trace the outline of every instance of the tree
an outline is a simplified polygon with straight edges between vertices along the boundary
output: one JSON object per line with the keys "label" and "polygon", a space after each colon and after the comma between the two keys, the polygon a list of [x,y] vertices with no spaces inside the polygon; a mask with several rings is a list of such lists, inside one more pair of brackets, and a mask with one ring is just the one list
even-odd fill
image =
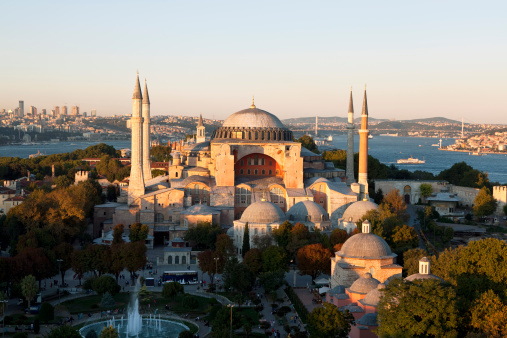
{"label": "tree", "polygon": [[135,223],[130,226],[129,233],[129,238],[131,242],[144,241],[146,240],[149,233],[149,227],[145,224],[137,223]]}
{"label": "tree", "polygon": [[284,250],[282,248],[275,246],[271,246],[265,250],[262,254],[262,264],[264,272],[281,270],[286,271],[288,270],[288,264],[287,257]]}
{"label": "tree", "polygon": [[106,326],[101,332],[99,336],[99,338],[118,338],[119,336],[117,330],[112,326]]}
{"label": "tree", "polygon": [[262,234],[254,235],[252,241],[254,248],[256,248],[262,251],[263,251],[273,244],[273,237],[268,233],[266,234]]}
{"label": "tree", "polygon": [[114,307],[115,305],[115,301],[113,297],[110,292],[105,292],[102,297],[100,305],[103,308],[109,309]]}
{"label": "tree", "polygon": [[174,297],[178,294],[183,294],[184,292],[184,288],[180,283],[176,282],[168,282],[163,285],[162,294],[165,298],[170,298]]}
{"label": "tree", "polygon": [[377,332],[379,336],[394,337],[408,336],[415,337],[458,337],[458,312],[456,306],[456,294],[452,287],[442,285],[440,281],[429,279],[410,282],[397,278],[390,282],[381,297],[377,309],[379,326]]}
{"label": "tree", "polygon": [[124,232],[124,225],[122,224],[118,224],[113,227],[113,239],[112,243],[113,245],[116,244],[124,243],[125,242],[122,237],[122,236]]}
{"label": "tree", "polygon": [[38,318],[45,323],[54,319],[54,308],[50,303],[44,302],[41,306]]}
{"label": "tree", "polygon": [[69,186],[73,183],[66,175],[62,175],[57,177],[53,180],[53,184],[60,188]]}
{"label": "tree", "polygon": [[332,246],[335,246],[337,244],[343,244],[349,237],[349,236],[346,230],[340,229],[334,229],[330,236],[330,242]]}
{"label": "tree", "polygon": [[482,187],[478,194],[474,200],[473,211],[474,209],[474,214],[478,217],[483,217],[492,214],[496,210],[497,204],[496,200],[493,197],[490,190],[486,187]]}
{"label": "tree", "polygon": [[28,275],[22,279],[21,284],[22,293],[28,303],[28,308],[30,308],[31,300],[36,296],[38,292],[38,288],[35,277],[32,275]]}
{"label": "tree", "polygon": [[202,272],[206,273],[210,276],[210,280],[214,283],[214,277],[215,273],[222,273],[225,262],[223,258],[215,252],[211,250],[206,250],[198,254],[199,267]]}
{"label": "tree", "polygon": [[419,272],[419,260],[424,257],[428,257],[429,253],[426,250],[418,248],[414,248],[408,250],[403,253],[403,262],[404,274],[406,277]]}
{"label": "tree", "polygon": [[423,183],[419,185],[420,195],[425,199],[431,195],[433,191],[432,185],[427,183]]}
{"label": "tree", "polygon": [[165,146],[161,145],[159,146],[153,146],[150,151],[150,154],[153,159],[157,162],[164,162],[169,161],[173,157],[170,155],[172,150],[170,146]]}
{"label": "tree", "polygon": [[318,148],[313,139],[313,138],[307,135],[304,135],[298,139],[297,138],[297,142],[301,143],[302,147],[303,147],[311,151],[318,153]]}
{"label": "tree", "polygon": [[323,303],[323,306],[315,308],[308,316],[307,323],[308,321],[308,330],[311,336],[320,337],[327,337],[344,338],[348,337],[351,327],[355,322],[353,315],[346,309],[343,313],[334,305],[327,303]]}
{"label": "tree", "polygon": [[[212,329],[211,336],[214,338],[222,338],[230,336],[230,326],[232,321],[232,323],[233,332],[241,327],[241,319],[240,314],[236,311],[231,311],[230,307],[221,306],[215,315],[213,320],[211,320],[212,325]],[[231,319],[231,312],[232,314],[232,320]]]}
{"label": "tree", "polygon": [[485,333],[489,337],[496,338],[507,337],[507,306],[500,298],[500,297],[491,290],[489,290],[482,294],[475,302],[471,310],[471,326],[479,331]]}
{"label": "tree", "polygon": [[116,186],[111,184],[112,185],[108,185],[106,193],[106,199],[111,202],[116,202],[117,200],[117,190]]}
{"label": "tree", "polygon": [[507,217],[507,204],[503,206],[503,211],[505,216],[506,215]]}
{"label": "tree", "polygon": [[248,221],[245,225],[243,238],[242,251],[242,256],[244,257],[247,251],[248,252],[250,249],[250,235],[248,225]]}
{"label": "tree", "polygon": [[279,227],[272,230],[272,235],[275,241],[279,247],[286,248],[289,242],[289,238],[293,225],[288,221],[283,222]]}
{"label": "tree", "polygon": [[185,241],[193,242],[192,246],[199,250],[203,250],[207,249],[214,250],[216,242],[217,236],[222,232],[221,225],[213,224],[209,222],[200,222],[194,227],[189,228],[185,235]]}
{"label": "tree", "polygon": [[454,185],[476,188],[481,188],[485,186],[491,189],[491,184],[488,179],[487,174],[475,169],[468,165],[464,162],[459,162],[461,163],[456,163],[450,168],[441,172],[437,177],[437,179],[445,180]]}
{"label": "tree", "polygon": [[61,282],[63,286],[65,282],[64,280],[66,271],[71,268],[72,259],[71,261],[71,259],[74,248],[71,244],[65,242],[57,245],[53,250],[55,257],[62,260],[59,265],[59,268],[61,276]]}
{"label": "tree", "polygon": [[264,289],[267,294],[277,290],[284,284],[285,280],[285,271],[281,270],[276,270],[278,271],[270,271],[262,273],[259,278],[260,279],[260,283]]}
{"label": "tree", "polygon": [[143,304],[147,304],[151,302],[152,298],[152,292],[147,289],[146,285],[143,285],[140,289],[138,295],[138,296],[140,300]]}
{"label": "tree", "polygon": [[125,243],[124,256],[125,267],[130,273],[132,277],[136,271],[142,268],[146,265],[146,246],[144,242],[140,241],[137,242]]}
{"label": "tree", "polygon": [[309,244],[298,250],[297,255],[297,261],[298,269],[303,273],[312,276],[312,279],[314,279],[321,273],[330,274],[330,270],[331,264],[330,259],[333,255],[331,251],[323,246],[322,244]]}
{"label": "tree", "polygon": [[396,189],[393,189],[384,196],[383,201],[379,207],[379,209],[385,211],[389,211],[403,221],[408,221],[409,216],[406,212],[406,204],[404,200],[400,194],[400,191]]}
{"label": "tree", "polygon": [[251,290],[255,281],[255,277],[246,264],[240,263],[236,257],[233,257],[226,262],[224,269],[223,277],[224,281],[224,285],[226,289],[234,289],[236,292],[245,294]]}
{"label": "tree", "polygon": [[407,225],[400,226],[396,226],[394,229],[391,242],[392,242],[395,251],[405,251],[417,247],[419,243],[419,236],[414,228]]}
{"label": "tree", "polygon": [[[111,256],[108,272],[115,276],[117,282],[118,282],[119,276],[126,266],[124,257],[126,256],[125,252],[128,246],[123,243],[119,243],[111,245],[111,253],[110,258]],[[113,241],[114,244],[114,238]]]}
{"label": "tree", "polygon": [[111,295],[115,295],[119,292],[121,288],[118,284],[114,278],[108,275],[104,275],[99,277],[94,280],[92,284],[93,290],[99,294],[100,295],[102,295],[106,293],[110,293]]}
{"label": "tree", "polygon": [[178,336],[178,338],[193,338],[194,336],[194,334],[190,331],[187,330],[180,332]]}
{"label": "tree", "polygon": [[295,256],[298,250],[305,245],[309,244],[310,237],[310,233],[308,227],[298,222],[291,230],[289,236],[289,240],[286,249],[292,259]]}
{"label": "tree", "polygon": [[39,334],[40,330],[40,320],[39,318],[35,318],[33,325],[33,330],[35,334]]}
{"label": "tree", "polygon": [[58,326],[52,329],[49,333],[44,336],[46,338],[81,338],[81,336],[76,328],[72,326],[62,325],[63,326]]}
{"label": "tree", "polygon": [[262,268],[262,253],[260,249],[256,248],[251,248],[245,255],[243,261],[254,275],[258,275],[261,272]]}
{"label": "tree", "polygon": [[226,260],[230,257],[234,255],[235,247],[234,249],[234,244],[231,238],[226,234],[221,234],[217,236],[215,247],[216,247],[216,252],[226,259]]}

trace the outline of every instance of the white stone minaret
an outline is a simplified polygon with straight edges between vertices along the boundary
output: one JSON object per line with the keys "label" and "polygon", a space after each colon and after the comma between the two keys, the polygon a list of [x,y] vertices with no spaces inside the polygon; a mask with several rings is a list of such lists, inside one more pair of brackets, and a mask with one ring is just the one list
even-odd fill
{"label": "white stone minaret", "polygon": [[146,79],[145,84],[144,93],[142,101],[142,116],[143,120],[142,129],[142,160],[143,174],[144,180],[150,180],[152,177],[151,167],[150,160],[150,145],[151,141],[150,136],[150,103],[147,86]]}
{"label": "white stone minaret", "polygon": [[130,206],[133,202],[144,194],[145,190],[142,166],[142,126],[143,122],[142,111],[142,97],[139,80],[139,73],[138,75],[132,100],[133,104],[131,122],[132,137],[131,138],[132,145],[131,146],[131,170],[128,191],[128,202]]}
{"label": "white stone minaret", "polygon": [[347,147],[346,170],[346,181],[348,185],[355,183],[354,172],[354,136],[353,134],[355,126],[354,123],[354,116],[353,118],[354,113],[353,104],[352,90],[351,88],[350,96],[348,113],[347,136]]}
{"label": "white stone minaret", "polygon": [[205,128],[203,124],[202,115],[201,113],[200,115],[197,127],[196,143],[200,143],[205,142]]}
{"label": "white stone minaret", "polygon": [[367,173],[368,159],[368,136],[369,132],[368,127],[368,107],[367,102],[366,87],[364,93],[362,114],[361,115],[361,127],[359,131],[360,140],[359,155],[359,159],[358,182],[361,187],[361,198],[367,201],[368,197],[368,177]]}

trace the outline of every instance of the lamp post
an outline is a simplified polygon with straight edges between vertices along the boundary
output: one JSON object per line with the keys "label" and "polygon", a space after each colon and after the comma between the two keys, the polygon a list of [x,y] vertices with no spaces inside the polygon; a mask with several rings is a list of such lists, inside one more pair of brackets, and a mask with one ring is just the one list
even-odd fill
{"label": "lamp post", "polygon": [[2,333],[2,337],[4,337],[5,331],[5,304],[9,303],[8,302],[8,300],[0,300],[3,304],[3,323],[2,327],[3,329]]}
{"label": "lamp post", "polygon": [[294,272],[293,279],[293,287],[296,287],[296,265],[294,260],[291,260],[291,264],[293,264],[293,274]]}
{"label": "lamp post", "polygon": [[[59,274],[61,278],[61,263],[64,261],[61,259],[57,259],[58,264],[59,268]],[[58,292],[59,300],[59,304],[61,303],[60,296],[60,291],[61,283],[59,283],[58,286]]]}
{"label": "lamp post", "polygon": [[230,312],[230,338],[234,337],[233,336],[232,323],[232,310],[234,306],[234,304],[229,304],[226,306],[230,307],[231,311]]}
{"label": "lamp post", "polygon": [[218,273],[218,262],[219,258],[217,257],[214,258],[214,259],[216,263],[216,273],[214,277],[214,280],[212,281],[215,286],[215,295],[217,295],[217,286],[215,282],[216,282],[216,276]]}

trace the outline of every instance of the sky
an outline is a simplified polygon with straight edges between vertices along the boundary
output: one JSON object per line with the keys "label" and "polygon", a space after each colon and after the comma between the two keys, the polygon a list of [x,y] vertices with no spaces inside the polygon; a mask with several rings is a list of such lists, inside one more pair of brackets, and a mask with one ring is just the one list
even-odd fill
{"label": "sky", "polygon": [[223,119],[235,112],[250,107],[253,94],[257,107],[277,115],[280,119],[309,116],[347,116],[349,90],[352,86],[356,113],[360,114],[364,87],[366,83],[370,117],[400,120],[440,116],[472,123],[507,123],[506,93],[507,88],[507,1],[261,1],[49,1],[1,1],[0,7],[0,109],[13,109],[24,99],[25,111],[32,105],[49,111],[58,105],[79,105],[81,113],[96,108],[98,115],[127,114],[131,112],[131,100],[137,72],[148,81],[152,115],[187,115]]}

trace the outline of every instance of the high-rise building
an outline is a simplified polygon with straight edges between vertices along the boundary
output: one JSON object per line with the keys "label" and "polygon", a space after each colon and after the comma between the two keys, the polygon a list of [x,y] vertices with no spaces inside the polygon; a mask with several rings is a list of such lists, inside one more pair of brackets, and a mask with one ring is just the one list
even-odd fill
{"label": "high-rise building", "polygon": [[59,116],[60,114],[60,108],[59,106],[55,106],[54,109],[54,116]]}
{"label": "high-rise building", "polygon": [[41,114],[45,116],[46,114],[46,109],[42,109],[42,113]]}
{"label": "high-rise building", "polygon": [[79,115],[79,107],[77,106],[73,106],[72,109],[72,115],[75,116]]}
{"label": "high-rise building", "polygon": [[24,101],[20,100],[19,103],[19,113],[22,118],[24,115]]}
{"label": "high-rise building", "polygon": [[92,109],[91,112],[91,117],[96,117],[96,109]]}
{"label": "high-rise building", "polygon": [[32,116],[35,116],[37,113],[37,108],[33,106],[30,106],[29,114]]}

